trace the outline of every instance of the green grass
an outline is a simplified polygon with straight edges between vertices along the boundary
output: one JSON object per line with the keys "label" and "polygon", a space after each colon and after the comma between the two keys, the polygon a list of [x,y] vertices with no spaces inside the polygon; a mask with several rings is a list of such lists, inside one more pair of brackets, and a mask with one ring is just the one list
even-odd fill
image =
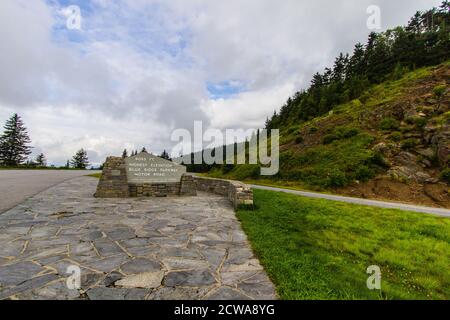
{"label": "green grass", "polygon": [[[375,138],[365,133],[358,133],[357,129],[353,128],[340,135],[336,135],[338,138],[330,143],[317,145],[308,149],[301,153],[294,152],[289,150],[280,153],[280,172],[271,178],[272,181],[277,181],[283,185],[289,182],[298,182],[295,184],[310,190],[324,190],[336,187],[343,187],[355,180],[366,181],[375,176],[381,165],[382,160],[379,159],[379,155],[369,149]],[[230,170],[225,172],[223,167],[211,170],[208,174],[210,177],[244,181],[261,179],[260,170],[260,166],[256,165],[243,164],[235,166]]]}
{"label": "green grass", "polygon": [[91,174],[87,175],[87,176],[95,178],[100,179],[102,174],[100,173],[93,173],[95,174]]}
{"label": "green grass", "polygon": [[[254,190],[256,209],[252,211],[238,210],[238,216],[255,252],[276,286],[280,299],[450,299],[450,219],[396,210],[376,208],[316,199],[310,199],[288,194],[258,190]],[[381,268],[382,276],[381,291],[367,289],[366,283],[368,276],[366,270],[369,265],[377,265]]]}
{"label": "green grass", "polygon": [[369,147],[373,141],[372,137],[364,133],[356,136],[341,140],[341,138],[328,144],[320,145],[310,148],[301,153],[296,153],[288,151],[281,153],[280,158],[280,172],[278,176],[280,180],[293,181],[302,181],[306,186],[328,188],[345,186],[354,180],[366,181],[374,176],[376,167],[375,154]]}

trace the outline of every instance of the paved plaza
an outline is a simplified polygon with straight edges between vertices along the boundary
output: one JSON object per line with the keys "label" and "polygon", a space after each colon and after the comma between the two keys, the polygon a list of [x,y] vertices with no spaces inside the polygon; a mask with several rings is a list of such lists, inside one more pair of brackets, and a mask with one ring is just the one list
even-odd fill
{"label": "paved plaza", "polygon": [[[97,199],[93,197],[98,180],[90,177],[79,177],[64,182],[36,195],[10,210],[0,215],[0,299],[140,299],[276,299],[274,288],[257,259],[252,252],[231,205],[227,199],[216,195],[201,193],[196,197],[180,197],[133,199]],[[81,271],[81,289],[69,289],[66,283],[69,276],[68,267],[78,266]]]}

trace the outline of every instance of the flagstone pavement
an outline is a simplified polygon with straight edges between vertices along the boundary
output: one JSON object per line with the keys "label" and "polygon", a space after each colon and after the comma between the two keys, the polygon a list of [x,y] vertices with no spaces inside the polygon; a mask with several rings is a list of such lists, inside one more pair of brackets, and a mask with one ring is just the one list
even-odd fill
{"label": "flagstone pavement", "polygon": [[[0,299],[88,299],[92,300],[191,299],[230,300],[250,299],[267,300],[276,299],[274,287],[251,250],[245,235],[228,200],[216,195],[201,193],[196,197],[181,197],[134,199],[94,199],[93,195],[98,181],[90,177],[80,177],[59,184],[27,200],[18,206],[0,215]],[[68,280],[77,278],[70,273],[74,266],[80,270],[81,282],[78,289],[66,285],[76,283]]]}

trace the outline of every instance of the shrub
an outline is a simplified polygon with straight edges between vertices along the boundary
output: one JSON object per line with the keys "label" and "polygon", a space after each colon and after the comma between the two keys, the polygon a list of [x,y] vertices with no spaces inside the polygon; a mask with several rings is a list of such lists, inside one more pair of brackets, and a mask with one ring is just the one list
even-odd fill
{"label": "shrub", "polygon": [[372,96],[370,92],[367,91],[365,92],[361,95],[359,99],[362,103],[366,103],[371,97]]}
{"label": "shrub", "polygon": [[304,140],[303,136],[298,136],[297,138],[296,136],[295,142],[296,144],[300,144],[304,142]]}
{"label": "shrub", "polygon": [[399,127],[399,122],[395,119],[391,117],[387,117],[380,121],[380,123],[379,126],[381,130],[387,131],[395,129]]}
{"label": "shrub", "polygon": [[423,117],[417,116],[412,116],[408,118],[407,117],[406,122],[409,124],[414,125],[418,128],[422,128],[426,125],[427,121],[427,119]]}
{"label": "shrub", "polygon": [[372,157],[368,160],[368,164],[378,166],[385,168],[391,167],[390,166],[390,165],[386,159],[384,157],[381,152],[375,152]]}
{"label": "shrub", "polygon": [[354,99],[356,100],[352,100],[351,103],[351,107],[353,108],[357,108],[362,106],[363,105],[359,99]]}
{"label": "shrub", "polygon": [[318,130],[318,128],[313,126],[314,127],[310,127],[309,129],[309,133],[316,133]]}
{"label": "shrub", "polygon": [[405,119],[406,123],[410,125],[413,125],[414,123],[414,117],[409,117]]}
{"label": "shrub", "polygon": [[406,140],[401,143],[401,148],[405,150],[409,150],[414,148],[418,143],[417,139],[415,139],[411,138]]}
{"label": "shrub", "polygon": [[402,137],[402,133],[398,132],[393,132],[390,136],[389,138],[393,141],[396,141],[397,142],[401,140],[403,136]]}
{"label": "shrub", "polygon": [[327,134],[329,135],[325,135],[323,139],[323,144],[330,144],[335,141],[340,139],[340,137],[338,135],[334,134]]}
{"label": "shrub", "polygon": [[375,171],[371,168],[365,165],[362,165],[358,167],[355,172],[355,179],[360,181],[365,182],[371,179],[375,176]]}
{"label": "shrub", "polygon": [[323,140],[323,144],[329,144],[337,140],[346,139],[348,139],[358,135],[361,131],[357,128],[348,126],[340,126],[342,127],[337,127],[329,134],[324,136]]}
{"label": "shrub", "polygon": [[345,129],[341,132],[341,136],[344,138],[350,138],[355,136],[359,134],[360,132],[358,128],[343,128]]}
{"label": "shrub", "polygon": [[243,164],[245,165],[239,165],[235,167],[232,173],[232,177],[233,179],[242,180],[250,178],[255,179],[259,177],[261,172],[261,167],[258,165]]}
{"label": "shrub", "polygon": [[223,165],[222,166],[222,173],[225,174],[229,173],[230,172],[234,169],[235,166],[231,164],[225,164]]}
{"label": "shrub", "polygon": [[415,127],[413,126],[403,126],[402,128],[401,126],[399,130],[403,133],[407,133],[410,132],[415,131]]}
{"label": "shrub", "polygon": [[450,184],[450,168],[447,168],[443,170],[440,175],[441,180],[449,184]]}
{"label": "shrub", "polygon": [[444,95],[447,90],[447,86],[443,84],[444,85],[439,85],[435,87],[434,87],[433,91],[434,95],[438,98],[440,98]]}
{"label": "shrub", "polygon": [[347,183],[347,179],[345,173],[337,169],[332,169],[328,174],[327,180],[325,183],[325,187],[342,187],[346,185]]}
{"label": "shrub", "polygon": [[425,126],[427,123],[427,119],[423,117],[415,117],[414,120],[414,122],[417,128],[421,128],[425,127]]}

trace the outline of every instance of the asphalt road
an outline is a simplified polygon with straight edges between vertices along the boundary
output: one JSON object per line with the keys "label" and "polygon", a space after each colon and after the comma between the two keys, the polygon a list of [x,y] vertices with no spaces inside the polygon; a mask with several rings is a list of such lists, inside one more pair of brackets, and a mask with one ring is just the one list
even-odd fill
{"label": "asphalt road", "polygon": [[445,217],[450,217],[450,209],[445,209],[404,204],[400,203],[371,200],[356,198],[325,194],[310,192],[299,191],[287,189],[263,186],[255,185],[251,185],[252,188],[266,190],[282,192],[288,193],[311,198],[318,198],[350,203],[362,205],[365,205],[383,208],[399,209],[403,210],[412,211],[429,214]]}
{"label": "asphalt road", "polygon": [[0,170],[0,213],[4,212],[13,207],[21,203],[28,198],[38,193],[47,189],[52,186],[69,179],[97,172],[98,171],[58,170]]}

